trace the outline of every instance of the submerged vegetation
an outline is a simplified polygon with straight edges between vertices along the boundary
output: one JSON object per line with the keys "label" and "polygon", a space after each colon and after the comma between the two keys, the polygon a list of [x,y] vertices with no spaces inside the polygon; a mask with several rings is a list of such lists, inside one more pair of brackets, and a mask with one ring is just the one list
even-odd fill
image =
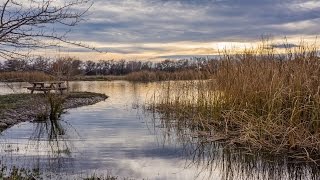
{"label": "submerged vegetation", "polygon": [[320,140],[320,60],[316,48],[303,46],[296,47],[295,50],[288,48],[285,53],[276,53],[274,49],[263,46],[259,49],[251,49],[236,55],[225,54],[211,66],[213,74],[211,80],[187,81],[177,83],[167,82],[148,108],[161,113],[165,122],[178,128],[186,127],[199,136],[206,136],[208,141],[218,141],[222,140],[229,146],[243,147],[252,152],[260,150],[274,154],[285,153],[294,158],[319,164]]}
{"label": "submerged vegetation", "polygon": [[[26,169],[14,167],[11,169],[6,168],[8,167],[2,166],[0,170],[0,179],[7,180],[27,180],[46,179],[39,171],[39,169],[28,170]],[[116,180],[120,179],[116,176],[107,175],[105,176],[98,176],[94,174],[86,177],[82,176],[75,177],[74,179],[91,180]],[[127,178],[122,178],[123,180],[127,180]],[[58,177],[61,178],[63,177]]]}
{"label": "submerged vegetation", "polygon": [[3,166],[2,166],[0,170],[0,179],[7,180],[17,180],[21,179],[28,180],[40,179],[40,175],[38,170],[37,169],[31,170],[22,169],[15,167],[11,168],[13,169],[8,170],[7,167]]}

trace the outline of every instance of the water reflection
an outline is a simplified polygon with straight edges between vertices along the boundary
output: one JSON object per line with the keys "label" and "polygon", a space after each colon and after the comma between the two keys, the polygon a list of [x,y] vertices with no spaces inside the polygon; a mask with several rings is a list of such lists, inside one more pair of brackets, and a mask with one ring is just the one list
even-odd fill
{"label": "water reflection", "polygon": [[185,159],[182,158],[182,148],[177,144],[163,144],[160,136],[162,129],[153,127],[153,124],[147,124],[152,115],[144,114],[138,107],[145,102],[149,95],[153,93],[158,84],[137,84],[121,81],[116,82],[75,82],[71,83],[72,90],[91,91],[104,93],[110,96],[106,101],[90,106],[69,110],[67,114],[63,114],[61,124],[28,123],[23,123],[4,131],[1,137],[1,144],[4,146],[11,144],[12,149],[19,149],[18,151],[10,153],[3,151],[0,152],[1,158],[6,160],[1,162],[8,166],[17,166],[31,169],[40,167],[40,170],[51,177],[60,177],[73,179],[80,174],[103,174],[110,173],[120,177],[129,177],[139,179],[193,179],[198,170],[194,168],[185,168]]}
{"label": "water reflection", "polygon": [[[19,139],[9,138],[5,138],[1,139],[1,165],[7,167],[9,170],[15,167],[32,170],[36,169],[42,172],[50,172],[45,175],[47,176],[52,176],[51,172],[55,172],[55,173],[64,171],[65,164],[72,164],[75,157],[72,156],[72,153],[76,151],[68,137],[69,132],[72,128],[69,124],[63,121],[54,121],[48,120],[48,121],[33,123],[32,128],[28,128],[30,131],[20,138]],[[24,126],[25,123],[21,125]]]}
{"label": "water reflection", "polygon": [[[289,157],[271,157],[266,154],[257,154],[239,149],[226,149],[224,144],[208,142],[201,138],[195,138],[193,129],[186,123],[175,126],[175,121],[167,119],[156,113],[144,112],[139,107],[152,96],[161,84],[154,83],[148,84],[136,84],[123,81],[113,82],[70,82],[71,91],[90,91],[104,93],[110,96],[106,101],[90,106],[73,109],[62,115],[61,120],[32,123],[22,123],[3,132],[0,140],[1,144],[0,155],[2,164],[10,167],[15,166],[32,169],[40,169],[46,178],[61,179],[77,179],[78,175],[99,174],[105,174],[109,173],[121,177],[127,177],[139,179],[179,179],[183,180],[192,179],[317,179],[319,172],[319,167],[312,164],[306,164],[299,162],[292,162]],[[14,83],[15,92],[23,92],[22,85]],[[1,93],[9,93],[10,89],[0,85]]]}
{"label": "water reflection", "polygon": [[62,155],[67,155],[69,158],[71,153],[70,147],[70,143],[72,143],[64,136],[67,136],[67,132],[65,128],[69,125],[66,122],[58,120],[48,120],[46,121],[40,122],[36,122],[36,125],[30,140],[37,142],[39,148],[39,143],[43,141],[48,143],[48,147],[52,148],[50,152],[56,157],[60,157]]}
{"label": "water reflection", "polygon": [[8,94],[13,93],[24,93],[29,92],[24,88],[23,87],[31,85],[28,83],[23,82],[7,83],[1,83],[0,81],[0,95]]}
{"label": "water reflection", "polygon": [[[190,124],[178,122],[167,114],[163,114],[160,118],[159,126],[166,129],[166,133],[163,133],[163,139],[170,139],[176,136],[176,143],[180,143],[183,148],[183,152],[187,160],[189,168],[197,168],[199,171],[199,177],[203,171],[208,174],[207,179],[212,179],[217,176],[217,171],[220,179],[233,180],[254,180],[258,179],[263,180],[275,179],[280,180],[294,180],[319,179],[320,175],[320,166],[312,162],[308,162],[298,161],[285,154],[275,156],[265,152],[254,152],[236,145],[225,144],[222,142],[210,142],[203,136],[199,136],[198,130]],[[154,120],[155,124],[158,120]]]}

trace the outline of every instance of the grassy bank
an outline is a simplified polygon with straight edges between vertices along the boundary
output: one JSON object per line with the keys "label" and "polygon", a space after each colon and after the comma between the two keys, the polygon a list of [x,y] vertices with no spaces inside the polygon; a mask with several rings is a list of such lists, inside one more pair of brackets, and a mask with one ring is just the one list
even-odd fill
{"label": "grassy bank", "polygon": [[[39,93],[40,94],[16,94],[0,95],[0,112],[10,109],[16,109],[22,106],[25,106],[30,105],[34,102],[36,102],[47,101],[47,97],[43,94]],[[67,99],[85,98],[89,98],[100,97],[106,98],[107,96],[103,94],[88,92],[72,92],[62,96],[66,98]],[[38,105],[40,104],[36,104],[34,105]]]}
{"label": "grassy bank", "polygon": [[0,131],[20,122],[26,121],[39,120],[45,120],[48,118],[53,119],[57,119],[60,114],[66,109],[89,105],[105,100],[107,96],[103,94],[87,92],[74,92],[63,95],[58,95],[52,94],[48,96],[43,94],[18,94],[0,95]]}
{"label": "grassy bank", "polygon": [[315,162],[319,162],[320,142],[320,60],[315,50],[299,47],[295,51],[280,55],[268,49],[268,52],[261,53],[261,50],[252,50],[244,52],[240,55],[225,55],[216,65],[217,69],[212,77],[213,80],[192,82],[188,81],[180,83],[169,83],[165,84],[158,96],[150,106],[151,109],[162,113],[164,122],[169,126],[173,125],[178,128],[187,127],[200,136],[206,135],[209,141],[223,140],[229,145],[235,145],[244,147],[251,151],[261,150],[275,154],[287,153],[294,158]]}

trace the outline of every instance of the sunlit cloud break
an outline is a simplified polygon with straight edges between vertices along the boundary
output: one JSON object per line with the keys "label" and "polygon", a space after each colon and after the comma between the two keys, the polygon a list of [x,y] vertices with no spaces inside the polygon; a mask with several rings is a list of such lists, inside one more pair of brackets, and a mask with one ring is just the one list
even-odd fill
{"label": "sunlit cloud break", "polygon": [[314,39],[318,34],[320,18],[320,4],[318,1],[296,0],[194,0],[94,0],[94,4],[86,17],[87,20],[77,27],[69,34],[69,38],[74,41],[80,41],[109,52],[106,54],[99,54],[74,47],[63,51],[66,55],[78,56],[82,58],[95,60],[100,59],[155,59],[159,57],[173,57],[205,55],[215,55],[221,48],[247,47],[255,44],[260,41],[261,35],[271,35],[278,45],[285,35],[291,44],[297,44],[303,37],[307,40]]}

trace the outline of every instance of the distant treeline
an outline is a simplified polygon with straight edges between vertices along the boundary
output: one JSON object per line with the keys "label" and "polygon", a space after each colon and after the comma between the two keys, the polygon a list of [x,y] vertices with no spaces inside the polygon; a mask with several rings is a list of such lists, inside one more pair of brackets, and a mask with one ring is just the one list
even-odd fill
{"label": "distant treeline", "polygon": [[213,68],[209,65],[213,65],[212,61],[205,58],[199,58],[180,60],[165,60],[160,62],[142,61],[111,60],[89,61],[83,61],[73,58],[68,57],[56,59],[50,59],[42,57],[38,57],[38,58],[30,60],[7,60],[1,63],[0,64],[0,72],[4,72],[21,71],[26,72],[37,71],[44,72],[50,74],[56,74],[65,76],[84,75],[90,76],[91,75],[126,75],[135,72],[146,71],[175,72],[189,70],[207,71]]}

